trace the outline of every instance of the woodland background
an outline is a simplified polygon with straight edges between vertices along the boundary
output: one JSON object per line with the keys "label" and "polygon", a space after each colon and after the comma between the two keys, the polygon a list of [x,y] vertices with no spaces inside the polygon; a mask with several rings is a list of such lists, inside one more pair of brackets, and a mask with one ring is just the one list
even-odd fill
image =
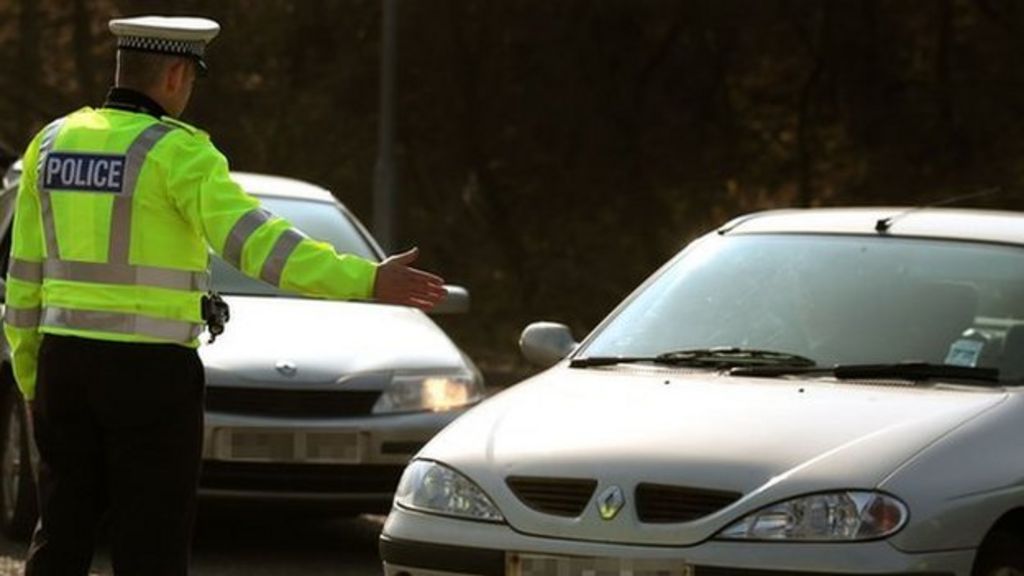
{"label": "woodland background", "polygon": [[[474,310],[467,316],[439,320],[496,383],[526,372],[515,345],[518,333],[531,320],[566,321],[580,338],[641,280],[692,238],[743,212],[777,207],[925,203],[996,185],[1007,191],[969,204],[1018,209],[1024,204],[1018,190],[1024,170],[1024,2],[1007,0],[400,0],[397,135],[400,198],[398,246],[420,245],[423,265],[472,290]],[[101,104],[111,79],[114,46],[105,24],[110,17],[151,13],[205,15],[220,21],[224,30],[209,50],[210,76],[202,80],[184,119],[207,129],[237,169],[283,174],[323,184],[369,224],[376,150],[382,1],[378,0],[0,0],[0,147],[16,154],[46,121],[81,106]]]}

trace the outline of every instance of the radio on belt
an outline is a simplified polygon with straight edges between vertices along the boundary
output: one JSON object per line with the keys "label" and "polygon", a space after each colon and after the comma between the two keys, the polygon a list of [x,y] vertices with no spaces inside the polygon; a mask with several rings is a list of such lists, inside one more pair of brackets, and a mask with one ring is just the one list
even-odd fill
{"label": "radio on belt", "polygon": [[202,297],[201,304],[202,319],[206,322],[210,336],[208,343],[212,344],[220,334],[224,333],[225,325],[230,319],[230,312],[229,305],[220,296],[217,292],[212,291]]}

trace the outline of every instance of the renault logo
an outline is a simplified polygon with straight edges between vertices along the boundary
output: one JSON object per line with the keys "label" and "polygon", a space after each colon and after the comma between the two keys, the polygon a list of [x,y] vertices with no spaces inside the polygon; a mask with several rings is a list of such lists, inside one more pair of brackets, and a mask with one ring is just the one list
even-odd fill
{"label": "renault logo", "polygon": [[625,503],[625,497],[621,488],[613,485],[601,493],[598,497],[596,502],[601,518],[607,521],[612,520],[619,512],[623,507]]}
{"label": "renault logo", "polygon": [[276,363],[275,367],[278,372],[283,375],[288,377],[293,376],[297,373],[297,367],[295,363],[291,361],[287,360],[281,360]]}

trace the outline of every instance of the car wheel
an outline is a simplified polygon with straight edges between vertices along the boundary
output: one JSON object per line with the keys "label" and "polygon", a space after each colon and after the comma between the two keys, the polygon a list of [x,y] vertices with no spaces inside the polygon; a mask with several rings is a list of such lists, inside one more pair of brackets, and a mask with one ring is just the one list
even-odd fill
{"label": "car wheel", "polygon": [[21,540],[27,539],[31,534],[37,519],[35,480],[32,473],[30,438],[23,404],[17,392],[9,390],[3,401],[2,428],[2,437],[0,437],[0,528],[8,537]]}
{"label": "car wheel", "polygon": [[974,576],[1024,576],[1024,536],[1008,532],[995,532],[989,536],[979,550],[975,568],[973,572]]}

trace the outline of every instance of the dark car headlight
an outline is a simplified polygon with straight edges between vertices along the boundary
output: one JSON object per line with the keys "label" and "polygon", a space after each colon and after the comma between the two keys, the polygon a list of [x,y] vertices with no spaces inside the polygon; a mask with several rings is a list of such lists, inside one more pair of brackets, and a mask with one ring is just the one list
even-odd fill
{"label": "dark car headlight", "polygon": [[468,370],[450,374],[395,374],[373,408],[373,414],[380,414],[406,412],[442,412],[467,406],[478,402],[484,398],[484,388],[479,373]]}

